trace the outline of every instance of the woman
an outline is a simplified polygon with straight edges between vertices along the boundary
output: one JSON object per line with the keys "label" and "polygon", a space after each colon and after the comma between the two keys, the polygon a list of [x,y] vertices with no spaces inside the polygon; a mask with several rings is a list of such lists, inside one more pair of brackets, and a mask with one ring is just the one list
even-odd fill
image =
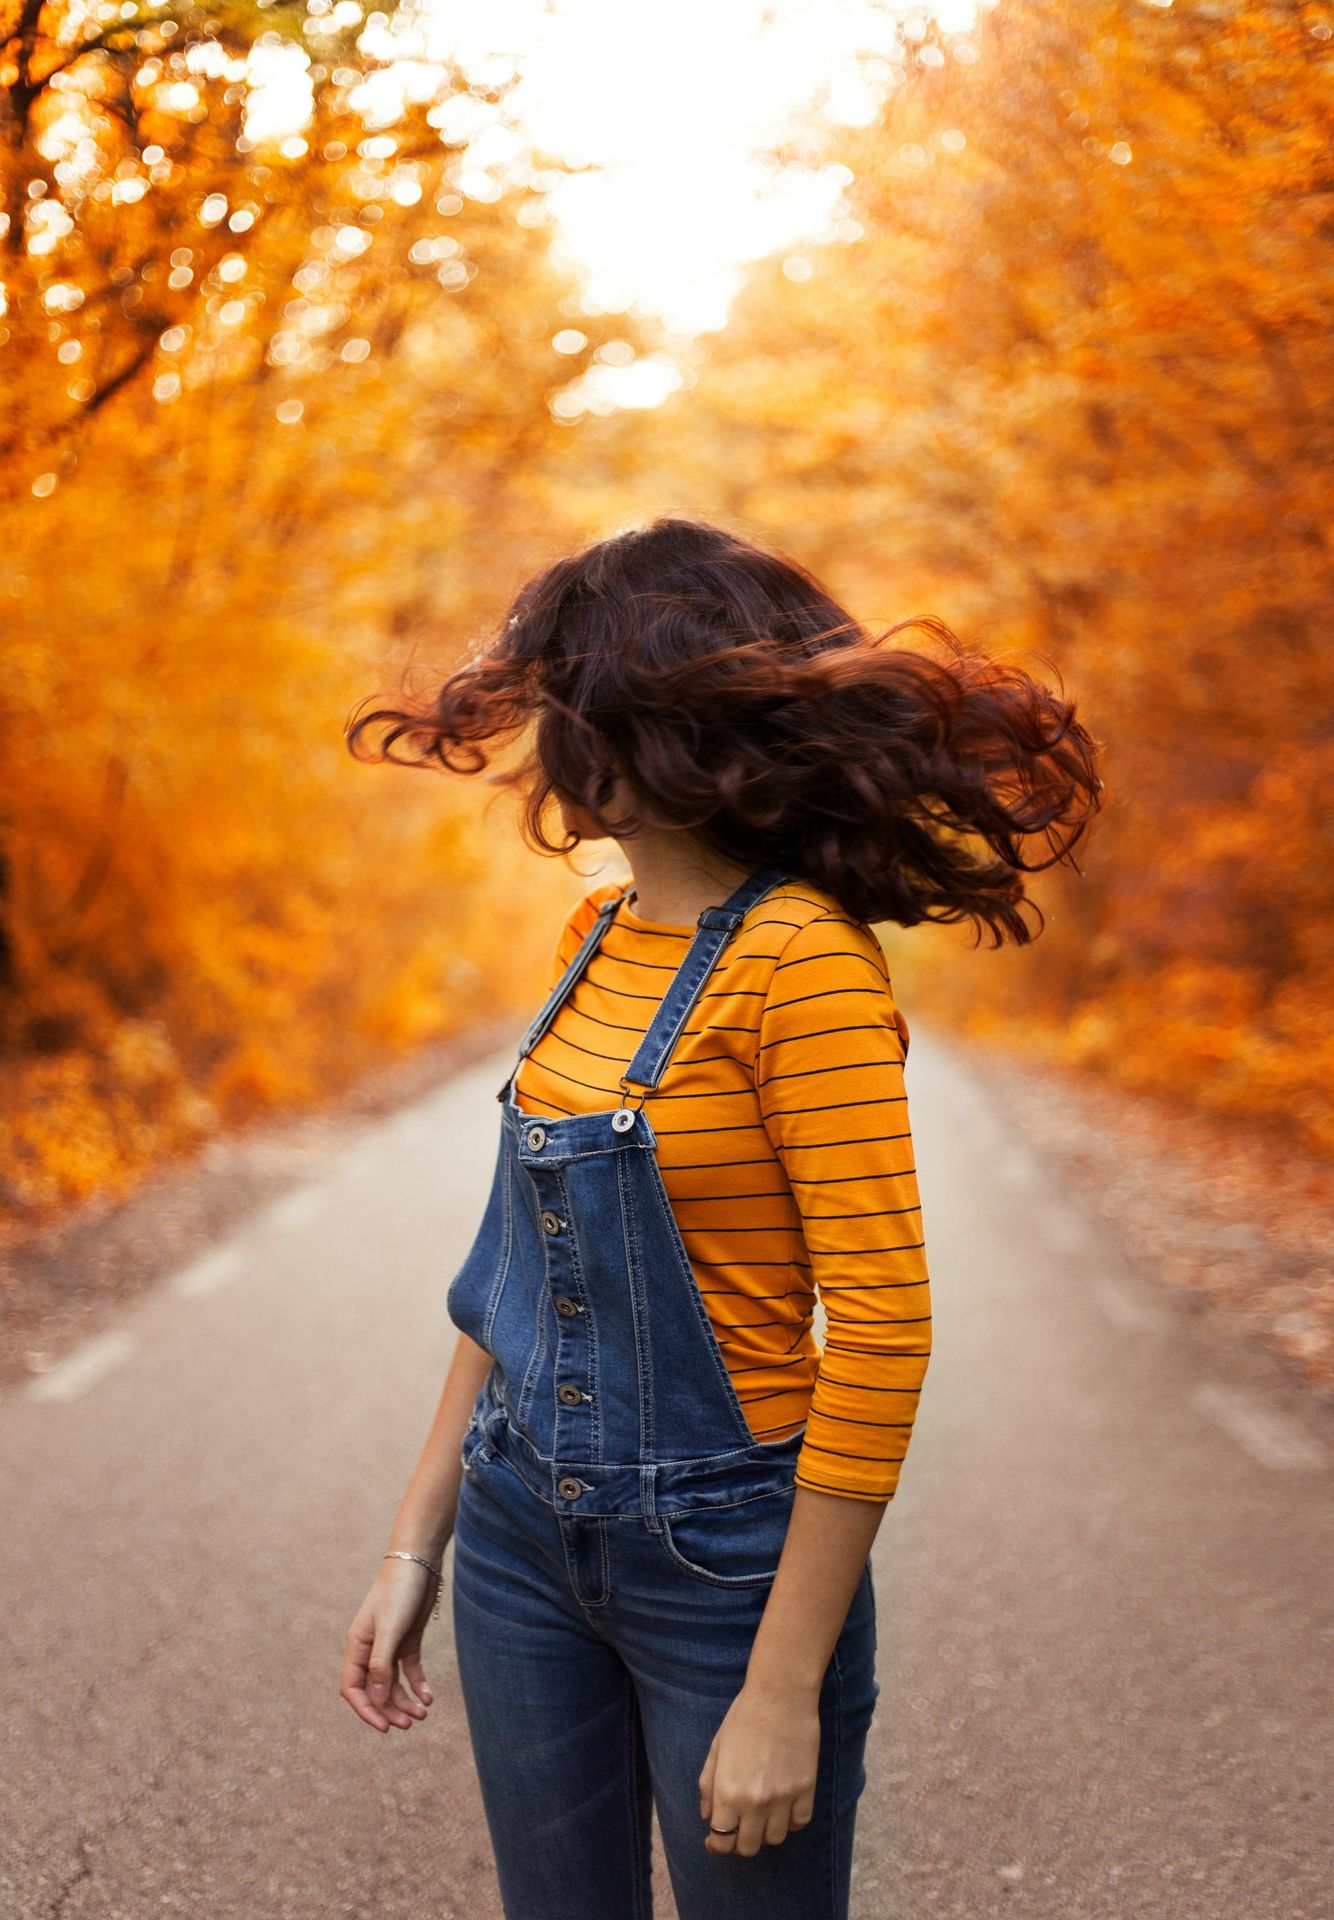
{"label": "woman", "polygon": [[[848,1913],[852,1835],[877,1687],[871,1546],[901,1470],[929,1356],[930,1294],[903,1079],[908,1034],[871,921],[971,920],[1024,943],[1022,873],[1068,858],[1101,800],[1093,744],[1069,705],[1019,670],[967,653],[933,620],[945,660],[873,642],[801,568],[708,525],[667,518],[562,560],[523,589],[494,644],[447,679],[428,713],[367,712],[351,731],[389,722],[379,750],[478,772],[492,743],[535,721],[533,756],[506,779],[525,785],[527,837],[551,853],[607,836],[618,840],[634,879],[595,886],[566,921],[548,989],[504,1087],[496,1173],[477,1238],[447,1292],[459,1338],[434,1423],[391,1530],[389,1552],[347,1635],[341,1694],[370,1726],[408,1728],[431,1704],[420,1651],[447,1543],[455,1539],[453,1614],[463,1695],[507,1920],[639,1920],[650,1913],[650,1818],[655,1805],[681,1920],[833,1920]],[[559,847],[542,830],[553,797],[565,832]],[[1047,858],[1027,865],[1022,843],[1037,835]],[[811,1332],[817,1298],[827,1318],[822,1346]]]}

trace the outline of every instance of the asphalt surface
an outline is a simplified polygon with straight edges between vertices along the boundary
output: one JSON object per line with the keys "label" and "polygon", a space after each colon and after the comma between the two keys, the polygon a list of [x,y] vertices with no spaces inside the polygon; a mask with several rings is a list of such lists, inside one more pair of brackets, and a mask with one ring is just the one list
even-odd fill
{"label": "asphalt surface", "polygon": [[[1329,1920],[1334,1914],[1330,1743],[1334,1600],[1330,1414],[1260,1349],[1245,1345],[1125,1256],[1001,1122],[961,1054],[915,1023],[908,1082],[937,1315],[935,1352],[904,1480],[876,1541],[881,1684],[854,1865],[854,1920],[1131,1920]],[[0,1914],[7,1920],[129,1920],[184,1913],[196,1920],[497,1920],[499,1910],[443,1609],[426,1645],[436,1702],[424,1725],[380,1737],[337,1696],[340,1651],[429,1422],[452,1344],[443,1293],[479,1219],[493,1160],[505,1054],[474,1067],[391,1122],[372,1125],[313,1183],[287,1195],[49,1372],[0,1399],[5,1687],[0,1752]],[[659,1915],[674,1912],[655,1840]]]}

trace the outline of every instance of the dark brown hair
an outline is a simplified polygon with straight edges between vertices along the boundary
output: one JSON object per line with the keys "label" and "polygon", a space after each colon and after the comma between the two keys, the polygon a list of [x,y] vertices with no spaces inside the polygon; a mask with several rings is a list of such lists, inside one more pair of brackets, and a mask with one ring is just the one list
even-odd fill
{"label": "dark brown hair", "polygon": [[[1103,800],[1094,742],[1067,701],[1018,667],[964,647],[938,618],[903,620],[873,640],[802,567],[710,524],[664,517],[563,558],[524,585],[493,641],[447,678],[428,704],[414,711],[376,706],[349,721],[348,743],[358,756],[479,773],[493,744],[536,722],[531,751],[519,767],[488,778],[524,791],[523,835],[537,850],[568,852],[580,836],[550,841],[542,817],[556,794],[586,811],[608,837],[625,838],[646,825],[688,830],[721,856],[744,867],[783,865],[827,891],[856,919],[900,923],[972,921],[991,930],[993,945],[1035,937],[1019,911],[1027,904],[1022,876],[1068,859]],[[943,648],[943,659],[887,641],[917,628]],[[620,818],[609,811],[618,774],[634,803]],[[385,726],[376,749],[357,752],[364,732]]]}

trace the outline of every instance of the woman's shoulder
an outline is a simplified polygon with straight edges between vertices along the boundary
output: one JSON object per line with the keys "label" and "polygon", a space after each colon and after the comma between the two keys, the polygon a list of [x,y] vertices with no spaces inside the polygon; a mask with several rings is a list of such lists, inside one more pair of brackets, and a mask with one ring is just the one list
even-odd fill
{"label": "woman's shoulder", "polygon": [[598,884],[583,895],[570,910],[564,924],[563,933],[579,941],[586,934],[595,921],[600,907],[607,901],[620,895],[629,883],[622,880],[609,880]]}
{"label": "woman's shoulder", "polygon": [[775,920],[781,922],[771,959],[766,961],[763,985],[765,1015],[790,1008],[807,1010],[820,995],[837,995],[841,1018],[846,1024],[897,1029],[905,1057],[909,1041],[908,1023],[895,995],[884,950],[873,926],[850,913],[832,893],[805,880],[792,880],[765,897]]}
{"label": "woman's shoulder", "polygon": [[854,918],[830,891],[805,878],[793,877],[770,891],[752,911],[754,931],[769,937],[752,943],[756,960],[766,956],[777,966],[798,960],[831,959],[850,956],[872,961],[887,976],[883,951],[875,931],[868,923]]}

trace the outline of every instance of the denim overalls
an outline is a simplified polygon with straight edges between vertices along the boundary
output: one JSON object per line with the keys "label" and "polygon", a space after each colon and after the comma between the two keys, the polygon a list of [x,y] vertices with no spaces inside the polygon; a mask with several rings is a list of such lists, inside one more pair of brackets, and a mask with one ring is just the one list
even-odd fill
{"label": "denim overalls", "polygon": [[[845,1920],[865,1739],[875,1704],[875,1601],[868,1561],[822,1684],[819,1780],[811,1823],[750,1857],[707,1850],[697,1782],[715,1732],[738,1691],[784,1541],[802,1432],[771,1444],[754,1440],[733,1387],[667,1199],[646,1104],[721,952],[748,910],[787,875],[769,867],[752,873],[721,907],[710,907],[625,1073],[619,1107],[558,1118],[524,1113],[504,1084],[498,1163],[478,1236],[447,1291],[449,1317],[495,1359],[465,1433],[455,1544],[453,1619],[465,1707],[507,1920],[645,1920],[650,1913],[650,1815],[655,1802],[680,1920]],[[624,895],[609,900],[521,1043],[520,1060],[536,1045],[602,940]]]}

